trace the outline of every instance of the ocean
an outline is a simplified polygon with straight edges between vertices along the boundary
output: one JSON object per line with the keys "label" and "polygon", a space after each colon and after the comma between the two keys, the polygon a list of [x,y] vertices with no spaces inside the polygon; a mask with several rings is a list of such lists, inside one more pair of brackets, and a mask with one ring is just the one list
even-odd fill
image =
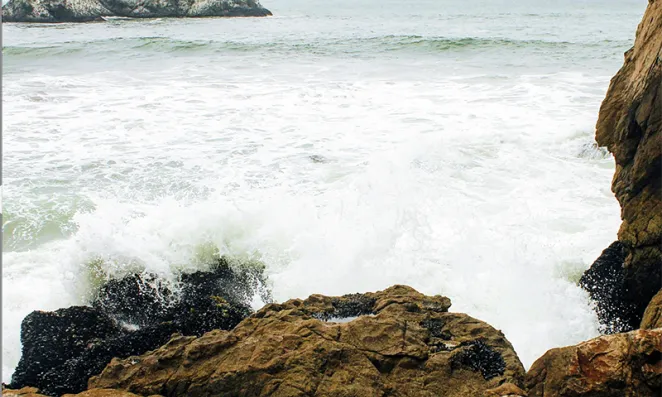
{"label": "ocean", "polygon": [[594,127],[609,81],[622,64],[646,5],[644,1],[435,0],[381,1],[263,0],[273,18],[116,20],[84,24],[3,24],[3,149],[2,380],[7,383],[20,357],[20,322],[30,312],[87,303],[101,279],[138,271],[155,273],[167,280],[200,267],[214,254],[264,264],[275,301],[314,294],[339,294],[379,290],[394,284],[407,284],[424,293],[450,296],[453,311],[467,313],[504,331],[526,367],[550,348],[576,343],[598,335],[598,323],[586,293],[576,285],[581,274],[616,237],[621,209],[609,188],[615,165],[610,154],[594,145]]}

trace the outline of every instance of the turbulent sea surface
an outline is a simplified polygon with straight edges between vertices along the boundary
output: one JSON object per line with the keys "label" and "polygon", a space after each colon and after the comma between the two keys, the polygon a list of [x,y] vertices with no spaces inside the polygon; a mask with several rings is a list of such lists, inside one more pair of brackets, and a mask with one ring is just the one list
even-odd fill
{"label": "turbulent sea surface", "polygon": [[646,5],[644,1],[470,1],[447,0],[377,1],[263,0],[275,17],[255,19],[193,19],[117,20],[104,23],[47,25],[3,24],[3,122],[4,132],[2,380],[7,382],[20,356],[20,322],[27,313],[85,303],[101,276],[116,277],[131,271],[150,271],[171,279],[176,272],[193,270],[215,251],[242,260],[265,263],[274,299],[280,301],[313,293],[338,294],[381,289],[396,283],[452,298],[454,311],[470,313],[504,331],[527,367],[548,348],[576,343],[597,334],[597,323],[586,294],[575,285],[580,274],[616,237],[620,209],[610,190],[614,160],[594,144],[594,124],[611,76],[619,69]]}

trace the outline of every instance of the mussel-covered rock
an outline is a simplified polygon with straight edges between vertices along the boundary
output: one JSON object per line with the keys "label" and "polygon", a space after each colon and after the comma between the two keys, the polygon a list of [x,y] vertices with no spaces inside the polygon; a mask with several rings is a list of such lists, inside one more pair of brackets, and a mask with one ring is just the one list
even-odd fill
{"label": "mussel-covered rock", "polygon": [[164,283],[152,275],[130,275],[122,279],[109,281],[100,290],[91,307],[72,307],[50,312],[35,311],[24,319],[21,330],[22,356],[13,376],[10,388],[19,389],[25,386],[37,387],[41,393],[56,396],[66,393],[76,393],[85,390],[90,377],[101,372],[114,356],[122,358],[141,354],[159,347],[167,342],[173,334],[194,335],[198,336],[215,329],[230,330],[251,313],[250,302],[262,282],[260,269],[238,271],[222,258],[210,270],[181,275],[174,285]]}

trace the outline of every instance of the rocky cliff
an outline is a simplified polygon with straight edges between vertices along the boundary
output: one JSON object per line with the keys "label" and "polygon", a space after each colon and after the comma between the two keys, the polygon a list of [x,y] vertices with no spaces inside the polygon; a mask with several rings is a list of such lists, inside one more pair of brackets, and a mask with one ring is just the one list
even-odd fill
{"label": "rocky cliff", "polygon": [[100,20],[109,16],[139,18],[176,17],[213,17],[266,16],[271,15],[270,11],[260,5],[259,0],[11,0],[2,7],[2,21],[7,22],[86,22]]}
{"label": "rocky cliff", "polygon": [[[583,283],[598,302],[601,320],[615,331],[636,328],[641,320],[646,306],[662,285],[662,134],[660,130],[662,126],[662,0],[649,0],[648,7],[637,30],[634,47],[626,52],[624,64],[611,81],[608,91],[600,109],[596,130],[596,139],[599,145],[606,146],[615,158],[616,168],[612,184],[612,189],[621,206],[621,217],[623,221],[618,232],[618,241],[622,244],[624,259],[618,266],[611,266],[611,270],[601,272],[603,276],[584,278]],[[616,251],[609,259],[603,255],[603,260],[619,261]],[[606,277],[609,287],[601,285]]]}

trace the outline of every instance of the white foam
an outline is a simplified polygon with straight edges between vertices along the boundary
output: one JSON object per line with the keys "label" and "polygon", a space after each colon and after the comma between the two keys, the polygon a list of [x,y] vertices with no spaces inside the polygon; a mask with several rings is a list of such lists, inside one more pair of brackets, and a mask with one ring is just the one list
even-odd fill
{"label": "white foam", "polygon": [[[436,75],[434,63],[401,72],[357,61],[348,75],[346,63],[331,61],[318,66],[295,59],[287,65],[251,65],[248,71],[221,63],[185,61],[179,67],[127,75],[123,72],[86,73],[73,78],[32,75],[4,81],[8,197],[16,207],[34,201],[40,186],[50,186],[55,199],[66,199],[66,190],[95,204],[93,212],[83,209],[71,220],[78,228],[72,236],[24,251],[3,253],[3,381],[7,381],[20,355],[19,332],[21,318],[34,309],[50,310],[84,302],[88,289],[86,263],[101,258],[112,275],[140,268],[166,276],[191,264],[202,243],[215,244],[223,254],[264,261],[276,301],[318,293],[333,295],[382,289],[396,283],[407,284],[427,294],[442,294],[451,297],[454,311],[468,313],[504,331],[526,366],[551,347],[572,344],[597,335],[596,321],[585,294],[573,283],[571,274],[586,268],[615,237],[620,209],[609,188],[613,167],[611,158],[578,156],[579,148],[592,142],[593,125],[609,77],[569,74],[511,77],[505,80]],[[58,177],[65,180],[62,191],[52,187]],[[36,187],[26,189],[23,177]],[[311,161],[310,156],[321,156],[325,161]]]}

